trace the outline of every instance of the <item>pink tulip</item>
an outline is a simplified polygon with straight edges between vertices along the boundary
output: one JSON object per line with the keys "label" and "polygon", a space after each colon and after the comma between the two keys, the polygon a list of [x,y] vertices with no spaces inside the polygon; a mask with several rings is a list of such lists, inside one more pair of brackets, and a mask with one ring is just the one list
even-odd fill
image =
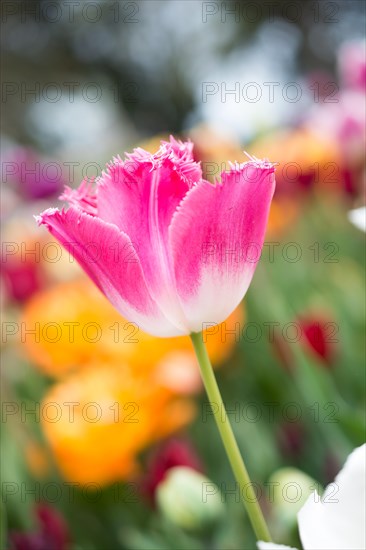
{"label": "pink tulip", "polygon": [[75,191],[67,188],[62,198],[69,201],[69,210],[48,209],[36,218],[39,224],[43,224],[78,261],[86,272],[124,317],[134,322],[144,331],[157,336],[179,336],[201,331],[207,323],[221,323],[240,302],[249,286],[262,249],[269,209],[275,186],[274,167],[271,163],[254,158],[243,164],[234,163],[229,171],[222,173],[220,182],[212,184],[203,179],[200,165],[193,160],[191,143],[183,143],[171,137],[170,142],[162,142],[159,151],[153,155],[139,148],[127,156],[125,162],[116,157],[94,186],[85,182]]}

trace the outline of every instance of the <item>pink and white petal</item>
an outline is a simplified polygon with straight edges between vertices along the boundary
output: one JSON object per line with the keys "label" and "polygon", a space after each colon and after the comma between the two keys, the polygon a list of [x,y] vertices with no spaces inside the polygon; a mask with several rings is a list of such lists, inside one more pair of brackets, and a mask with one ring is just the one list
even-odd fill
{"label": "pink and white petal", "polygon": [[128,236],[119,230],[115,225],[106,223],[98,218],[85,213],[71,206],[67,211],[55,209],[48,209],[36,218],[39,225],[45,225],[51,233],[78,262],[84,270],[121,314],[127,319],[137,324],[141,330],[157,336],[171,336],[182,335],[181,331],[166,319],[155,302],[149,294],[139,260]]}
{"label": "pink and white petal", "polygon": [[321,499],[316,492],[310,496],[298,514],[298,518],[300,537],[305,550],[343,550],[347,549],[362,550],[366,549],[366,532],[365,528],[366,506],[366,443],[353,451],[349,456],[344,466],[332,484],[328,485]]}
{"label": "pink and white petal", "polygon": [[201,331],[203,322],[218,323],[223,322],[241,301],[249,286],[262,249],[270,205],[275,186],[273,165],[266,162],[254,161],[233,167],[230,171],[222,174],[222,182],[214,185],[203,181],[189,191],[174,215],[169,230],[170,252],[173,258],[176,286],[190,330],[194,332]]}
{"label": "pink and white petal", "polygon": [[202,174],[190,158],[191,150],[175,141],[174,144],[163,144],[161,150],[155,155],[151,155],[139,149],[124,162],[117,159],[101,177],[98,184],[98,214],[100,218],[116,225],[129,236],[138,253],[149,291],[168,319],[187,332],[185,319],[178,299],[174,291],[174,278],[167,250],[167,237],[169,224],[177,207],[193,184],[192,176],[198,177]]}
{"label": "pink and white petal", "polygon": [[295,548],[280,544],[278,544],[271,542],[267,542],[259,541],[258,540],[257,545],[258,550],[296,550]]}

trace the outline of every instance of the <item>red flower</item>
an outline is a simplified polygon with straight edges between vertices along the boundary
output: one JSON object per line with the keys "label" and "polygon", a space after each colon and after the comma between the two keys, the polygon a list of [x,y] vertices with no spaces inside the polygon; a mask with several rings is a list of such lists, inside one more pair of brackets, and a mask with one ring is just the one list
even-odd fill
{"label": "red flower", "polygon": [[63,518],[56,509],[46,505],[39,505],[36,509],[36,514],[40,527],[39,531],[27,533],[15,532],[10,535],[11,547],[15,550],[68,550],[69,535],[67,526]]}
{"label": "red flower", "polygon": [[19,302],[24,302],[29,298],[44,285],[43,276],[40,269],[40,264],[30,259],[23,260],[19,257],[2,258],[1,272],[7,294],[10,299]]}
{"label": "red flower", "polygon": [[311,349],[322,361],[326,365],[330,367],[332,365],[334,357],[334,339],[330,337],[331,328],[334,323],[330,323],[322,320],[311,318],[301,320],[301,325],[306,343]]}

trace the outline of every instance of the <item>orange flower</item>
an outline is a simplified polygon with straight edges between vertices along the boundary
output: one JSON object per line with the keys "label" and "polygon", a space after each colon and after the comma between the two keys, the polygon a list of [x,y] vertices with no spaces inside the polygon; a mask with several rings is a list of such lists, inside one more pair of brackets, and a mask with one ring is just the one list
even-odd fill
{"label": "orange flower", "polygon": [[[59,284],[33,296],[26,306],[23,315],[24,344],[29,357],[44,372],[53,377],[60,378],[71,371],[89,367],[91,362],[99,361],[109,363],[126,362],[140,372],[149,372],[153,369],[170,387],[178,386],[179,391],[189,391],[197,388],[199,377],[198,369],[189,336],[166,339],[157,338],[142,332],[138,327],[124,320],[99,291],[89,280],[83,278],[76,281]],[[243,309],[240,305],[223,324],[208,331],[207,342],[210,357],[215,365],[225,360],[231,353],[235,344],[235,337],[229,334],[224,339],[225,331],[239,329],[243,319]],[[36,329],[36,334],[25,334],[25,330]]]}
{"label": "orange flower", "polygon": [[281,196],[283,197],[273,199],[269,216],[266,235],[270,237],[280,237],[286,230],[288,228],[292,227],[298,218],[300,211],[300,204],[292,197]]}
{"label": "orange flower", "polygon": [[28,440],[25,445],[24,450],[26,461],[32,475],[37,478],[45,478],[49,472],[50,466],[47,454],[45,449],[39,444],[33,440]]}
{"label": "orange flower", "polygon": [[273,162],[278,162],[276,173],[276,190],[271,208],[267,230],[267,236],[281,236],[286,229],[293,226],[301,211],[301,204],[304,194],[313,188],[320,190],[341,190],[342,182],[342,173],[340,163],[340,154],[338,146],[332,141],[321,138],[306,128],[300,128],[293,130],[278,131],[257,140],[248,147],[250,152],[259,157],[263,154]]}
{"label": "orange flower", "polygon": [[335,142],[320,137],[308,129],[300,128],[274,132],[259,139],[250,145],[250,152],[259,157],[263,154],[273,162],[278,162],[276,173],[276,195],[297,193],[301,189],[305,190],[314,185],[319,188],[340,189],[341,179],[341,173],[339,169],[340,155],[339,149]]}
{"label": "orange flower", "polygon": [[[33,296],[26,306],[22,318],[24,333],[23,341],[28,355],[46,374],[55,377],[63,376],[68,372],[88,365],[95,357],[103,361],[117,356],[116,349],[120,350],[119,357],[128,357],[128,352],[132,353],[133,343],[126,343],[130,330],[123,331],[124,322],[102,294],[87,280],[83,278],[74,281],[58,284]],[[26,330],[35,330],[35,334],[26,334]],[[118,330],[122,335],[118,338]],[[123,341],[115,343],[119,339]]]}
{"label": "orange flower", "polygon": [[67,480],[84,484],[93,482],[102,485],[115,481],[130,478],[138,468],[137,457],[141,451],[154,442],[169,435],[185,425],[194,417],[195,407],[188,399],[178,398],[170,391],[160,385],[153,376],[149,377],[138,375],[135,370],[123,364],[109,365],[95,363],[86,371],[81,371],[58,383],[48,392],[41,405],[43,430],[53,452],[57,463],[62,473]]}
{"label": "orange flower", "polygon": [[222,172],[230,169],[229,161],[234,162],[243,162],[248,160],[245,155],[239,143],[222,135],[209,126],[205,125],[201,125],[189,131],[189,136],[195,144],[193,152],[196,160],[201,160],[204,177],[210,181],[214,181],[214,179],[219,177]]}

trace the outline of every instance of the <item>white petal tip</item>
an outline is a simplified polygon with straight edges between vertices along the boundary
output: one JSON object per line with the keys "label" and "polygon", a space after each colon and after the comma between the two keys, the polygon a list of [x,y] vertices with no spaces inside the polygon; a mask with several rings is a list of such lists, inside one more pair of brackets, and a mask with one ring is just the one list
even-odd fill
{"label": "white petal tip", "polygon": [[48,208],[40,214],[39,215],[35,215],[33,216],[39,226],[46,223],[46,218],[49,216],[51,216],[60,211],[59,210],[58,208]]}

